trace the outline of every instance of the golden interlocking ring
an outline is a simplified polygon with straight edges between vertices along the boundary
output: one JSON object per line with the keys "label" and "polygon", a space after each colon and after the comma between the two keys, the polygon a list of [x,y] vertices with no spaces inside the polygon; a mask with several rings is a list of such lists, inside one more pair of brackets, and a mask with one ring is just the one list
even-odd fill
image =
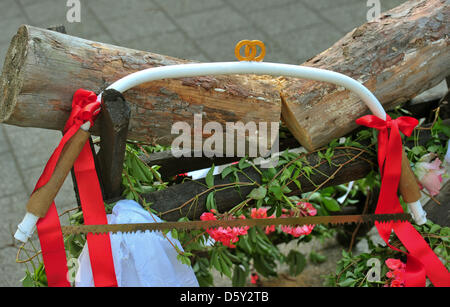
{"label": "golden interlocking ring", "polygon": [[[265,46],[263,42],[258,40],[240,40],[242,41],[238,42],[235,48],[235,54],[236,58],[240,61],[262,61],[265,55]],[[245,46],[244,52],[245,56],[240,55],[240,51],[243,46]],[[261,53],[257,56],[256,57],[257,51],[257,47],[260,47],[261,51]]]}

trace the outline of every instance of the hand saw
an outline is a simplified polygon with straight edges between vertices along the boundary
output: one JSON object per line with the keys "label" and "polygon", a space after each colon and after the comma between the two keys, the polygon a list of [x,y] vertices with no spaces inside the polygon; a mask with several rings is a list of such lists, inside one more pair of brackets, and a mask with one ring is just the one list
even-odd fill
{"label": "hand saw", "polygon": [[62,226],[62,231],[64,235],[77,234],[87,234],[120,233],[135,233],[139,231],[160,231],[176,229],[177,230],[188,230],[216,228],[219,227],[245,227],[281,225],[294,225],[298,226],[307,225],[327,224],[334,225],[340,225],[354,223],[371,223],[380,222],[382,223],[394,221],[410,221],[410,215],[405,213],[398,213],[396,214],[376,214],[354,215],[322,216],[297,217],[279,218],[255,219],[214,220],[202,221],[178,222],[140,223],[128,224],[81,225]]}

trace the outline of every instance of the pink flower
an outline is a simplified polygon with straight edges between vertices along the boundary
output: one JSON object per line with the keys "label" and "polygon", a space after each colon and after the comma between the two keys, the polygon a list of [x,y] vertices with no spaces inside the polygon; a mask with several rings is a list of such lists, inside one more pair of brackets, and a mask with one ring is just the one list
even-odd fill
{"label": "pink flower", "polygon": [[275,229],[276,231],[275,225],[270,225],[272,226],[267,226],[265,229],[265,233],[267,234],[271,234],[269,233],[275,232]]}
{"label": "pink flower", "polygon": [[[274,218],[274,215],[273,215],[269,217],[267,215],[267,208],[261,208],[255,209],[257,208],[252,208],[251,211],[251,217],[256,219],[273,218]],[[269,234],[275,231],[275,225],[270,225],[272,226],[266,226],[265,231],[266,234]]]}
{"label": "pink flower", "polygon": [[300,210],[302,215],[305,216],[314,216],[317,214],[317,210],[314,208],[312,204],[305,202],[301,202],[297,203],[297,205]]}
{"label": "pink flower", "polygon": [[[211,228],[207,229],[206,231],[213,239],[222,243],[222,244],[231,248],[235,248],[237,246],[233,244],[239,242],[239,236],[247,234],[249,227],[245,226],[246,227],[229,227],[223,228],[225,227]],[[200,217],[201,221],[217,220],[217,217],[212,213],[208,212],[204,212]],[[239,217],[240,218],[245,219],[244,215]],[[216,213],[216,211],[211,210],[212,212]],[[235,219],[232,216],[231,219]]]}
{"label": "pink flower", "polygon": [[258,274],[254,273],[252,273],[251,276],[251,282],[252,284],[256,284],[259,279],[259,278]]}
{"label": "pink flower", "polygon": [[254,218],[260,219],[263,218],[267,218],[267,209],[265,208],[261,208],[255,209],[257,208],[252,208],[251,211],[251,217]]}
{"label": "pink flower", "polygon": [[404,282],[398,280],[394,280],[390,283],[390,287],[404,287]]}
{"label": "pink flower", "polygon": [[305,225],[293,227],[289,225],[283,225],[282,227],[281,225],[281,230],[286,233],[290,234],[295,237],[299,237],[305,235],[309,235],[312,231],[314,229],[314,225]]}
{"label": "pink flower", "polygon": [[385,261],[386,266],[391,270],[396,270],[403,269],[405,268],[405,264],[398,259],[392,258],[390,258]]}
{"label": "pink flower", "polygon": [[442,176],[445,172],[445,168],[441,168],[441,162],[435,153],[430,153],[423,156],[415,165],[415,173],[419,181],[424,188],[433,196],[438,194],[441,187]]}
{"label": "pink flower", "polygon": [[[281,230],[286,233],[290,234],[295,237],[299,237],[305,235],[309,235],[312,231],[314,229],[315,225],[305,225],[299,226],[283,225],[282,227],[281,225]],[[314,208],[312,204],[305,202],[300,202],[296,204],[298,205],[297,206],[300,210],[300,215],[303,216],[313,216],[317,214],[317,210]],[[290,211],[286,214],[281,215],[287,217],[291,216],[294,216],[294,211]]]}
{"label": "pink flower", "polygon": [[390,258],[385,261],[386,266],[391,270],[385,274],[390,279],[390,283],[389,286],[392,287],[404,287],[405,280],[404,279],[404,274],[406,267],[406,265],[398,259]]}

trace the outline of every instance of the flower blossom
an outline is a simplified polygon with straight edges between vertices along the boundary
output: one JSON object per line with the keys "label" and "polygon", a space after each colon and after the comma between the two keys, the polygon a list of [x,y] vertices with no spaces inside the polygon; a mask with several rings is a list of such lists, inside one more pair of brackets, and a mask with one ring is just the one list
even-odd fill
{"label": "flower blossom", "polygon": [[249,281],[253,284],[257,284],[257,283],[259,279],[259,277],[257,273],[252,273],[251,276],[251,281]]}
{"label": "flower blossom", "polygon": [[404,277],[404,273],[406,268],[406,264],[397,259],[391,258],[390,258],[385,261],[386,266],[391,270],[385,274],[390,279],[390,283],[384,286],[389,287],[404,287],[405,282]]}
{"label": "flower blossom", "polygon": [[[261,208],[255,209],[257,208],[252,208],[251,213],[251,217],[257,219],[272,218],[276,217],[273,215],[269,217],[267,215],[267,208]],[[275,225],[269,225],[271,226],[266,226],[265,231],[266,234],[269,234],[275,231]]]}
{"label": "flower blossom", "polygon": [[[295,237],[299,237],[305,235],[309,235],[312,231],[314,229],[315,225],[306,225],[298,226],[286,225],[282,225],[281,230],[286,233],[290,234]],[[317,214],[317,210],[314,208],[312,204],[305,202],[300,202],[296,204],[298,205],[297,206],[300,211],[300,215],[303,216],[313,216]],[[282,217],[290,217],[294,216],[295,212],[291,210],[286,214],[282,214]]]}
{"label": "flower blossom", "polygon": [[421,185],[429,192],[431,196],[437,195],[441,187],[442,178],[442,174],[445,174],[445,169],[441,167],[442,163],[435,153],[430,153],[421,157],[421,158],[415,165],[415,173]]}
{"label": "flower blossom", "polygon": [[[248,225],[244,227],[226,227],[210,228],[205,231],[211,236],[212,240],[213,239],[222,243],[222,244],[231,248],[235,248],[237,246],[233,243],[238,243],[240,235],[246,235],[249,228]],[[212,213],[216,213],[215,209],[210,212],[204,212],[200,217],[201,221],[217,220],[217,217]],[[244,218],[246,217],[242,216],[238,218]]]}

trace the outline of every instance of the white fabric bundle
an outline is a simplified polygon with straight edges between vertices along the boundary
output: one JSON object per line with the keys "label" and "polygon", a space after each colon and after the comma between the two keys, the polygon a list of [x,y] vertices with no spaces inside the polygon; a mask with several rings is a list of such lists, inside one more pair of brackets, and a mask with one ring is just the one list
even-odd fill
{"label": "white fabric bundle", "polygon": [[[176,257],[177,253],[173,246],[165,239],[161,232],[140,231],[136,233],[122,233],[110,234],[113,258],[118,285],[122,287],[175,287],[179,286],[188,287],[197,287],[198,283],[192,268],[178,261]],[[131,200],[121,200],[114,206],[112,214],[107,215],[108,220],[108,224],[142,223],[162,222],[156,215],[152,216],[137,203]],[[78,287],[85,287],[94,286],[92,271],[88,251],[87,242],[82,251],[78,260],[79,268],[76,275],[75,285]],[[173,244],[176,244],[180,250],[183,250],[179,241],[172,238],[168,232],[167,236]]]}

